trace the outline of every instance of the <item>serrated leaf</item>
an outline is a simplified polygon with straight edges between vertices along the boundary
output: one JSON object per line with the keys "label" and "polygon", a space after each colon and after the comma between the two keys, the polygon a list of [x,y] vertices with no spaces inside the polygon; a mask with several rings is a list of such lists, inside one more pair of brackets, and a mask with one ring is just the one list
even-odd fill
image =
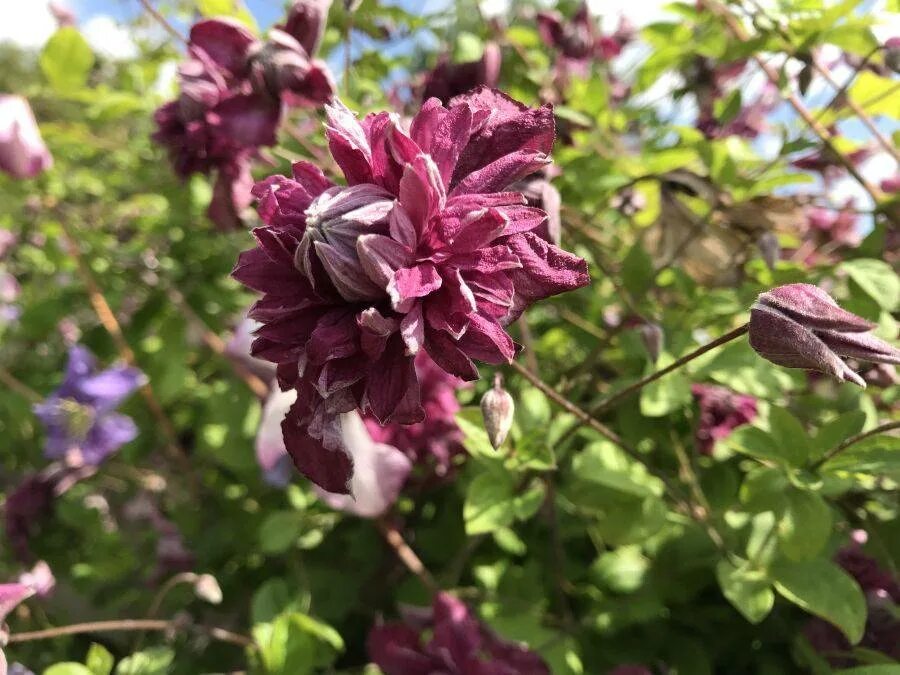
{"label": "serrated leaf", "polygon": [[824,559],[816,559],[803,562],[784,563],[773,568],[771,574],[774,580],[776,590],[785,598],[808,612],[828,621],[840,629],[852,644],[858,643],[863,636],[867,614],[865,597],[857,582],[834,562]]}
{"label": "serrated leaf", "polygon": [[755,624],[761,622],[771,611],[774,605],[774,593],[771,582],[764,572],[743,567],[738,568],[726,559],[717,563],[716,574],[719,585],[726,599],[749,621]]}
{"label": "serrated leaf", "polygon": [[69,93],[84,86],[95,61],[94,53],[86,40],[74,27],[67,26],[59,29],[50,38],[41,53],[39,63],[42,71],[53,88],[62,93]]}

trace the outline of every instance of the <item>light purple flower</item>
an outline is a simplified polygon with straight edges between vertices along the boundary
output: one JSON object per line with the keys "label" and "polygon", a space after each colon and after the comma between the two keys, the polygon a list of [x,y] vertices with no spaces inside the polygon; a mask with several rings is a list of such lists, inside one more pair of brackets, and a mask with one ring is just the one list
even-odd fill
{"label": "light purple flower", "polygon": [[56,580],[50,567],[45,561],[42,560],[37,562],[31,570],[23,573],[19,576],[18,583],[22,584],[33,590],[34,594],[40,597],[46,597],[52,592],[56,585]]}
{"label": "light purple flower", "polygon": [[137,437],[137,429],[131,418],[115,412],[116,408],[144,382],[145,378],[139,370],[124,366],[117,366],[98,372],[95,357],[84,347],[76,345],[71,348],[65,377],[61,386],[49,397],[34,407],[35,412],[44,425],[47,433],[45,456],[54,459],[63,459],[72,466],[98,465],[119,448]]}
{"label": "light purple flower", "polygon": [[533,675],[549,675],[550,671],[543,659],[525,645],[506,641],[496,635],[476,618],[464,603],[448,593],[441,592],[435,595],[430,616],[403,623],[386,623],[372,628],[367,639],[367,647],[370,659],[387,675]]}
{"label": "light purple flower", "polygon": [[18,239],[13,231],[6,229],[0,228],[0,259],[4,258],[13,246],[17,243]]}
{"label": "light purple flower", "polygon": [[824,291],[815,286],[807,284],[789,284],[761,294],[751,309],[749,339],[751,347],[768,360],[781,366],[818,371],[831,375],[840,381],[849,381],[865,388],[865,381],[841,359],[849,358],[878,363],[900,364],[900,350],[874,336],[870,332],[876,325],[843,309]]}
{"label": "light purple flower", "polygon": [[407,130],[391,113],[371,114],[361,122],[339,102],[328,108],[327,133],[331,152],[347,179],[347,187],[335,186],[319,169],[306,162],[295,163],[292,179],[277,175],[256,184],[260,213],[266,225],[255,230],[258,247],[242,253],[232,276],[263,295],[250,312],[261,323],[253,354],[278,364],[279,384],[297,389],[299,398],[282,425],[287,449],[301,472],[329,492],[347,492],[353,464],[341,440],[339,414],[359,409],[386,423],[412,424],[424,418],[413,357],[424,349],[444,371],[470,381],[479,377],[473,359],[495,364],[511,362],[517,348],[504,328],[535,301],[588,284],[586,263],[533,234],[547,218],[543,211],[526,205],[522,193],[505,191],[509,185],[547,164],[553,139],[553,116],[550,108],[530,109],[498,92],[482,88],[442,106],[435,98],[426,102]]}
{"label": "light purple flower", "polygon": [[42,138],[32,110],[26,99],[20,96],[5,94],[0,94],[0,170],[17,179],[30,179],[51,167],[53,162],[52,157]]}
{"label": "light purple flower", "polygon": [[893,194],[900,193],[900,174],[884,179],[880,182],[880,187],[882,191],[888,194]]}
{"label": "light purple flower", "polygon": [[327,492],[316,486],[315,491],[328,506],[363,518],[376,518],[387,512],[396,500],[412,467],[412,462],[404,453],[391,445],[375,442],[357,412],[353,411],[341,415],[342,438],[352,457],[354,470],[350,488],[351,495]]}
{"label": "light purple flower", "polygon": [[292,389],[283,392],[275,386],[263,406],[261,419],[255,441],[257,461],[262,470],[264,479],[267,483],[276,487],[285,487],[290,481],[292,474],[291,460],[286,449],[282,431],[282,423],[297,397],[296,391]]}
{"label": "light purple flower", "polygon": [[720,386],[704,384],[694,384],[691,388],[692,393],[697,401],[700,414],[695,436],[697,447],[700,453],[708,456],[712,454],[716,442],[728,437],[735,428],[753,422],[757,415],[757,402],[754,397],[737,393]]}

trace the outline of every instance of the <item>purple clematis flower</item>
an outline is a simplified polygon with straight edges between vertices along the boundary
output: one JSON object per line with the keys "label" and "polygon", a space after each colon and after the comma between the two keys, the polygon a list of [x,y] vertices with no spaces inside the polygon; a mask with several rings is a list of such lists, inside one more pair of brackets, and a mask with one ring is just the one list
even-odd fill
{"label": "purple clematis flower", "polygon": [[65,460],[71,466],[98,465],[119,448],[137,437],[137,429],[131,418],[115,412],[116,408],[145,381],[144,375],[134,367],[118,366],[97,373],[95,357],[84,347],[76,345],[71,348],[65,378],[59,389],[41,403],[35,405],[34,411],[46,428],[47,436],[45,454],[48,458]]}
{"label": "purple clematis flower", "polygon": [[[863,529],[852,532],[852,541],[836,553],[835,561],[856,580],[866,596],[868,613],[864,635],[858,647],[879,652],[895,660],[900,660],[900,621],[897,617],[897,609],[900,604],[900,586],[894,574],[880,566],[878,562],[862,549],[869,536]],[[837,668],[847,668],[861,664],[853,655],[854,648],[837,628],[822,619],[814,618],[809,621],[803,629],[803,633],[814,649],[825,657],[831,666]]]}
{"label": "purple clematis flower", "polygon": [[895,194],[900,193],[900,174],[883,179],[880,184],[881,190],[888,194]]}
{"label": "purple clematis flower", "polygon": [[[549,669],[541,657],[523,645],[503,640],[482,624],[462,601],[442,591],[435,596],[430,616],[403,623],[389,623],[373,627],[370,631],[367,644],[370,659],[387,675],[430,675],[438,673],[449,675],[549,675]],[[426,643],[423,639],[424,632],[431,636]]]}
{"label": "purple clematis flower", "polygon": [[[846,174],[846,165],[829,149],[824,147],[792,160],[791,165],[796,168],[818,173],[822,176],[827,185]],[[855,166],[858,166],[872,156],[872,150],[867,147],[860,147],[853,151],[844,153],[844,157]],[[833,137],[840,135],[835,128],[828,129]]]}
{"label": "purple clematis flower", "polygon": [[696,444],[700,453],[708,456],[712,455],[716,441],[727,438],[735,428],[752,422],[757,416],[757,402],[754,397],[737,393],[720,386],[704,384],[694,384],[691,388],[692,393],[698,403],[700,414],[699,423],[695,434]]}
{"label": "purple clematis flower", "polygon": [[588,284],[586,262],[546,242],[533,232],[545,222],[546,214],[506,187],[546,165],[553,140],[553,115],[549,105],[533,110],[491,89],[480,88],[443,106],[437,99],[428,100],[406,130],[397,116],[385,112],[369,115],[361,122],[339,102],[329,107],[326,130],[331,151],[349,185],[336,186],[307,161],[294,164],[293,177],[274,176],[256,185],[260,214],[266,225],[253,231],[259,246],[241,254],[232,276],[263,295],[249,313],[261,323],[253,354],[277,363],[280,386],[297,390],[299,397],[282,425],[287,450],[302,473],[329,492],[347,493],[353,463],[341,439],[339,415],[359,408],[383,423],[413,424],[425,418],[413,357],[423,349],[445,371],[468,381],[479,377],[474,359],[495,364],[511,362],[517,348],[504,328],[535,301]]}
{"label": "purple clematis flower", "polygon": [[626,45],[633,40],[636,32],[634,27],[625,17],[621,18],[617,30],[611,35],[601,35],[586,2],[581,4],[573,16],[568,20],[556,11],[546,11],[537,13],[537,24],[539,33],[543,41],[558,52],[560,59],[557,63],[557,69],[561,71],[585,74],[590,62],[599,59],[608,60],[618,56]]}
{"label": "purple clematis flower", "polygon": [[52,157],[42,138],[32,110],[26,99],[20,96],[0,94],[0,170],[17,179],[30,179],[51,167],[53,162]]}
{"label": "purple clematis flower", "polygon": [[768,129],[767,116],[780,104],[780,99],[777,89],[773,86],[767,86],[753,103],[743,106],[736,116],[725,124],[721,124],[715,117],[711,107],[702,108],[696,126],[708,138],[724,138],[730,136],[738,136],[753,140]]}
{"label": "purple clematis flower", "polygon": [[[176,173],[182,178],[197,173],[217,173],[208,215],[223,230],[241,226],[240,212],[250,204],[252,182],[250,166],[260,147],[274,145],[282,114],[282,103],[294,106],[318,106],[332,98],[334,86],[326,64],[313,58],[309,49],[316,47],[327,7],[325,3],[296,2],[286,25],[272,30],[268,41],[261,42],[239,22],[227,19],[211,19],[198,22],[191,28],[187,59],[179,69],[181,91],[178,99],[162,106],[154,113],[158,129],[152,138],[167,148]],[[306,11],[310,5],[317,5],[317,11]]]}
{"label": "purple clematis flower", "polygon": [[874,336],[870,332],[876,325],[843,309],[824,291],[815,286],[807,284],[789,284],[761,294],[751,309],[749,339],[751,347],[766,359],[778,365],[822,372],[831,375],[840,381],[851,381],[865,388],[865,381],[844,362],[842,357],[877,363],[900,364],[900,350]]}
{"label": "purple clematis flower", "polygon": [[844,246],[855,247],[861,243],[862,237],[858,225],[858,215],[854,209],[854,200],[850,197],[842,208],[838,210],[820,207],[811,207],[807,213],[807,221],[810,229],[821,235],[823,240]]}
{"label": "purple clematis flower", "polygon": [[423,102],[436,97],[443,103],[447,103],[454,97],[465,93],[479,86],[496,87],[499,80],[502,57],[499,46],[493,42],[487,42],[481,59],[472,62],[452,63],[448,55],[441,56],[433,69],[426,74],[422,98]]}

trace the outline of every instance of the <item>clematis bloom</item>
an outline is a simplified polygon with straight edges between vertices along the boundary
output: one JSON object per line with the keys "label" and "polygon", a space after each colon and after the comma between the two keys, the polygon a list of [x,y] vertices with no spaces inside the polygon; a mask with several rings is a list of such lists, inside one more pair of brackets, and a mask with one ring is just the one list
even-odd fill
{"label": "clematis bloom", "polygon": [[[428,675],[432,673],[444,673],[448,675],[549,675],[549,669],[541,657],[523,645],[506,641],[497,636],[480,622],[463,602],[443,591],[435,596],[430,614],[424,621],[389,623],[372,627],[366,644],[370,659],[387,675]],[[422,634],[430,627],[430,638],[424,643]]]}
{"label": "clematis bloom", "polygon": [[47,432],[45,455],[52,459],[63,459],[71,466],[98,465],[119,448],[137,437],[137,429],[131,418],[115,412],[116,408],[145,381],[144,375],[134,367],[118,366],[97,373],[96,358],[84,347],[76,345],[70,349],[65,378],[61,386],[49,397],[34,407],[35,413],[44,425]]}
{"label": "clematis bloom", "polygon": [[426,101],[434,97],[446,103],[455,96],[463,94],[478,86],[496,87],[499,80],[502,56],[499,46],[492,41],[485,44],[482,56],[478,61],[453,63],[447,55],[441,56],[433,69],[426,74],[422,99]]}
{"label": "clematis bloom", "polygon": [[53,162],[52,157],[42,138],[32,110],[26,99],[20,96],[0,94],[0,170],[17,179],[30,179],[51,167]]}
{"label": "clematis bloom", "polygon": [[694,384],[691,388],[692,393],[698,403],[700,415],[695,437],[697,447],[701,454],[712,455],[716,441],[726,438],[738,427],[753,422],[757,415],[757,402],[754,397],[734,392],[724,387],[705,384]]}
{"label": "clematis bloom", "polygon": [[900,364],[900,350],[871,334],[874,324],[841,308],[825,291],[808,284],[789,284],[761,294],[752,308],[749,330],[750,346],[768,361],[790,368],[800,368],[826,373],[841,381],[849,381],[865,388],[865,381],[841,359],[848,358],[877,363]]}
{"label": "clematis bloom", "polygon": [[294,164],[292,177],[272,176],[254,187],[264,225],[254,231],[258,246],[241,254],[232,276],[263,295],[249,315],[263,324],[253,345],[254,355],[276,363],[280,386],[297,390],[297,400],[282,424],[287,450],[301,472],[328,492],[347,493],[353,463],[341,439],[339,415],[358,408],[382,423],[414,424],[424,418],[414,356],[424,350],[441,369],[464,380],[478,379],[475,360],[496,364],[511,362],[517,348],[504,328],[535,301],[588,284],[586,262],[546,242],[533,232],[546,221],[546,212],[526,205],[525,196],[506,187],[548,164],[554,133],[552,108],[531,109],[494,90],[480,88],[443,105],[436,99],[428,100],[406,129],[390,112],[371,114],[361,122],[338,101],[327,107],[327,134],[331,153],[347,179],[347,187],[335,185],[307,161]]}

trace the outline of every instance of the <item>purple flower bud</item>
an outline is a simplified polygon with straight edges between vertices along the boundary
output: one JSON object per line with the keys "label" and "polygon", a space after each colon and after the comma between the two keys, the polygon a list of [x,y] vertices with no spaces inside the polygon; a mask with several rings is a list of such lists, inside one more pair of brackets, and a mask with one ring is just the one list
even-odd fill
{"label": "purple flower bud", "polygon": [[771,232],[764,232],[757,240],[757,246],[765,263],[770,270],[774,270],[781,257],[781,247],[777,236]]}
{"label": "purple flower bud", "polygon": [[327,19],[332,0],[295,0],[288,13],[286,23],[280,29],[292,36],[303,48],[310,57],[317,52],[324,34]]}
{"label": "purple flower bud", "polygon": [[751,309],[749,337],[751,347],[766,359],[781,366],[818,371],[831,375],[840,381],[851,381],[865,388],[865,381],[841,359],[852,358],[870,362],[900,364],[900,350],[874,336],[870,332],[875,325],[839,307],[829,295],[815,286],[807,284],[789,284],[761,294]]}
{"label": "purple flower bud", "polygon": [[0,94],[0,170],[17,179],[30,179],[52,166],[52,158],[42,138],[33,113],[26,99],[20,96]]}
{"label": "purple flower bud", "polygon": [[56,580],[49,566],[45,561],[41,560],[36,563],[32,570],[22,573],[19,577],[18,582],[32,589],[35,594],[40,597],[46,597],[52,592],[56,585]]}
{"label": "purple flower bud", "polygon": [[656,323],[646,322],[640,328],[640,335],[643,343],[653,363],[655,363],[658,359],[663,349],[664,343],[664,333],[662,327]]}
{"label": "purple flower bud", "polygon": [[487,42],[480,60],[461,63],[452,63],[447,55],[442,56],[435,67],[426,74],[422,97],[423,101],[435,97],[446,103],[455,96],[462,94],[480,85],[495,87],[499,79],[502,57],[499,46],[493,42]]}
{"label": "purple flower bud", "polygon": [[896,73],[900,73],[900,37],[894,37],[887,40],[884,44],[885,54],[884,52],[885,64]]}
{"label": "purple flower bud", "polygon": [[194,582],[194,591],[197,597],[211,604],[216,605],[220,604],[223,598],[223,594],[220,586],[216,578],[210,574],[203,574],[198,576]]}
{"label": "purple flower bud", "polygon": [[883,192],[890,194],[900,193],[900,174],[881,180],[880,187]]}
{"label": "purple flower bud", "polygon": [[493,387],[484,394],[480,404],[486,432],[494,449],[498,449],[504,442],[511,428],[514,417],[515,404],[513,397],[502,387],[502,376],[497,372]]}

